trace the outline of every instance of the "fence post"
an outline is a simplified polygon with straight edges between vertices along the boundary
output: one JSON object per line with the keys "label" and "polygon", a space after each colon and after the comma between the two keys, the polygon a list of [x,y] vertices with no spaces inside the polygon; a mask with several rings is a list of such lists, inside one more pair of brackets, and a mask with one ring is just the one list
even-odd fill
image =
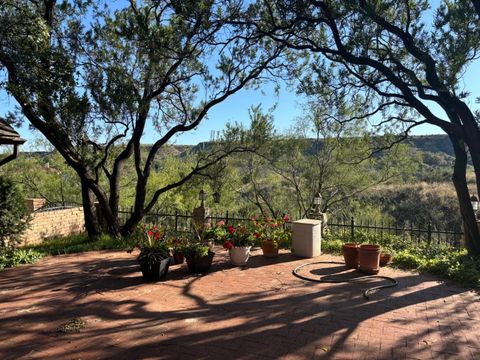
{"label": "fence post", "polygon": [[428,245],[430,245],[432,238],[432,224],[430,223],[428,223],[427,232],[427,237]]}
{"label": "fence post", "polygon": [[351,236],[353,243],[355,240],[355,221],[353,215],[351,218],[351,225],[350,223],[351,231]]}
{"label": "fence post", "polygon": [[227,225],[228,224],[229,216],[229,212],[227,209],[225,219],[225,224]]}
{"label": "fence post", "polygon": [[178,232],[178,209],[176,209],[175,212],[175,232]]}

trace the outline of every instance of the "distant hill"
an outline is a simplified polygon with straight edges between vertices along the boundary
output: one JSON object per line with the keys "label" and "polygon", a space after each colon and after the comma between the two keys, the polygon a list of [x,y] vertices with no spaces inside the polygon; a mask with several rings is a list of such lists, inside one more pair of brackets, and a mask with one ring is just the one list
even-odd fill
{"label": "distant hill", "polygon": [[[454,151],[447,135],[425,135],[421,136],[410,136],[404,143],[409,145],[418,151],[422,153],[425,162],[430,165],[452,165],[454,158]],[[157,159],[160,160],[171,155],[183,157],[192,152],[195,153],[208,150],[211,146],[211,142],[202,142],[195,145],[182,145],[170,144],[163,147],[157,155]],[[49,153],[47,152],[22,152],[20,156],[37,156],[47,160]],[[152,145],[148,144],[142,145],[147,152],[150,149]]]}
{"label": "distant hill", "polygon": [[453,148],[449,139],[447,135],[426,135],[422,136],[411,136],[404,142],[421,151],[436,153],[442,153],[449,156],[454,157],[454,153]]}

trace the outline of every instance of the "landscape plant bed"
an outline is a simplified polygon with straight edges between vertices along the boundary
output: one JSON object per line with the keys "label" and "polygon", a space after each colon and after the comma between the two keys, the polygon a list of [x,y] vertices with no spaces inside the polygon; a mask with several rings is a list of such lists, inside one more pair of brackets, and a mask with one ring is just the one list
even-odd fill
{"label": "landscape plant bed", "polygon": [[[457,283],[470,288],[480,288],[480,258],[472,257],[468,255],[466,249],[457,249],[450,246],[433,245],[424,244],[407,246],[400,238],[397,248],[401,250],[396,251],[390,266],[407,270],[413,270],[437,275],[445,279],[452,280]],[[322,240],[322,252],[338,255],[342,254],[343,240],[331,235]],[[389,246],[395,248],[396,244],[390,242]]]}

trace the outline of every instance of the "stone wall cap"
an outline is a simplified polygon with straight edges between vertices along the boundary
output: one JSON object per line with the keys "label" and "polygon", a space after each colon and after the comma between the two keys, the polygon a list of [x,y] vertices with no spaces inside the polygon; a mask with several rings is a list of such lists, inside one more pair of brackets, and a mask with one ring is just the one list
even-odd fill
{"label": "stone wall cap", "polygon": [[313,219],[301,219],[299,220],[293,221],[292,224],[302,224],[315,225],[319,225],[323,222],[321,220]]}

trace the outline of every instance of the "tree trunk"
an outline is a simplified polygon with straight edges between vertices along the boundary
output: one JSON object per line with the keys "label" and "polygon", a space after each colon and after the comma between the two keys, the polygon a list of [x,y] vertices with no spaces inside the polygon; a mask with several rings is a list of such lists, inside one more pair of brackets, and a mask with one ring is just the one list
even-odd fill
{"label": "tree trunk", "polygon": [[141,221],[145,214],[144,207],[145,207],[146,191],[146,187],[147,185],[143,178],[137,180],[135,199],[135,203],[134,207],[133,212],[127,220],[123,226],[120,233],[124,236],[128,236],[137,225]]}
{"label": "tree trunk", "polygon": [[466,176],[468,158],[465,146],[463,140],[449,134],[455,153],[455,157],[454,172],[452,178],[456,191],[463,223],[464,231],[464,244],[470,255],[480,255],[480,235],[474,211],[470,200],[470,196]]}
{"label": "tree trunk", "polygon": [[94,239],[100,236],[101,232],[100,226],[98,221],[97,212],[95,206],[95,198],[93,194],[87,185],[85,180],[81,179],[82,200],[85,222],[85,227],[87,231],[88,235],[90,239]]}

